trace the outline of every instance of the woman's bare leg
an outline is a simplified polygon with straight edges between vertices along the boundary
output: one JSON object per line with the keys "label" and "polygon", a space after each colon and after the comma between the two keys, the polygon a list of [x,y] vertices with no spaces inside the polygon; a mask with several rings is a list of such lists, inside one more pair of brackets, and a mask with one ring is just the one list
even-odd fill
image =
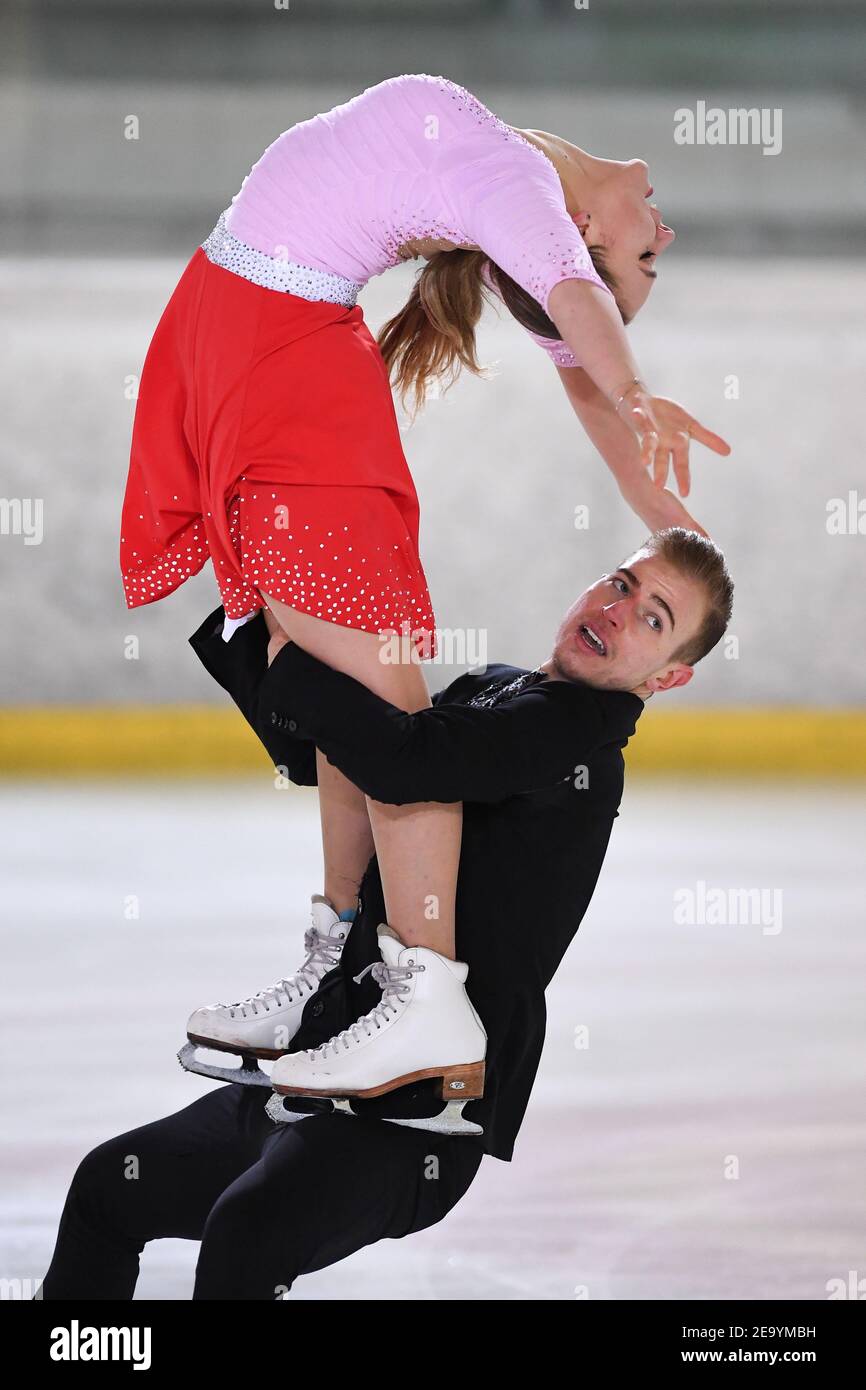
{"label": "woman's bare leg", "polygon": [[[462,827],[462,804],[420,803],[403,806],[386,805],[363,797],[379,863],[388,922],[407,945],[423,945],[451,958],[455,956],[454,913]],[[429,706],[430,698],[418,664],[387,664],[380,661],[381,643],[377,635],[347,628],[301,613],[261,591],[270,611],[264,610],[269,631],[274,632],[274,618],[284,633],[314,656],[357,680],[399,708],[411,713]],[[318,752],[319,787],[326,879],[325,893],[338,911],[354,905],[359,881],[370,857],[360,817],[360,792]]]}
{"label": "woman's bare leg", "polygon": [[375,849],[367,801],[365,795],[326,759],[321,750],[316,749],[316,758],[324,868],[324,893],[337,913],[356,908],[361,880]]}
{"label": "woman's bare leg", "polygon": [[[361,879],[375,850],[366,796],[326,759],[321,750],[316,749],[317,774],[324,867],[323,893],[338,913],[356,908]],[[269,666],[279,648],[289,640],[271,610],[266,606],[263,613],[271,641],[268,648]]]}

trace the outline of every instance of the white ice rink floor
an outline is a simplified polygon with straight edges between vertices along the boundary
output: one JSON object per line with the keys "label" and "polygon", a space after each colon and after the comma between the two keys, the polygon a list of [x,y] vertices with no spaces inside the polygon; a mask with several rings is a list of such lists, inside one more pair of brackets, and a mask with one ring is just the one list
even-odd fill
{"label": "white ice rink floor", "polygon": [[[596,897],[548,995],[548,1037],[534,1094],[510,1165],[487,1157],[466,1197],[440,1225],[404,1240],[383,1242],[296,1283],[292,1299],[552,1300],[695,1299],[827,1299],[829,1280],[866,1276],[864,1011],[866,790],[855,787],[642,782],[629,787]],[[49,1261],[65,1191],[79,1159],[99,1141],[178,1109],[214,1084],[183,1073],[174,1059],[191,1008],[214,999],[244,997],[300,964],[310,894],[321,889],[315,793],[275,790],[267,777],[258,781],[123,784],[5,783],[0,788],[3,926],[1,1278],[39,1280]],[[763,890],[770,912],[750,923],[677,923],[675,894],[710,889]],[[197,1244],[163,1240],[144,1251],[138,1298],[189,1299]],[[526,922],[527,937],[544,922],[544,884],[539,884],[537,921]],[[496,949],[496,884],[491,884],[491,951]],[[132,894],[139,900],[138,920],[124,916]]]}

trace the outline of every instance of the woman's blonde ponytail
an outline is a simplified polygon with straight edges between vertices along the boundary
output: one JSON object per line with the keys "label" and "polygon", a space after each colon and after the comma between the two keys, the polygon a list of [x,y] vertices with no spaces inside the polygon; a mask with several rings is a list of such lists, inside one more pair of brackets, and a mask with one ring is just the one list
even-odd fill
{"label": "woman's blonde ponytail", "polygon": [[[439,382],[443,391],[448,389],[464,367],[477,376],[486,372],[477,359],[475,333],[489,289],[483,276],[488,275],[509,311],[525,329],[556,340],[560,332],[534,299],[483,252],[459,249],[434,254],[418,274],[409,297],[402,309],[381,327],[377,340],[395,392],[404,407],[411,405],[412,419],[422,407],[433,380]],[[591,245],[588,249],[598,274],[616,295],[617,285],[605,263],[603,248]]]}

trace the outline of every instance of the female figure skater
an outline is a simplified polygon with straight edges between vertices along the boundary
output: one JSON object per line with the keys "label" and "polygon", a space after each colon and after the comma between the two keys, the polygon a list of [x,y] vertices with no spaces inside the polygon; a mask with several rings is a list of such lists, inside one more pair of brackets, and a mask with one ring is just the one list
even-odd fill
{"label": "female figure skater", "polygon": [[[403,74],[282,133],[254,166],[212,233],[191,258],[159,322],[142,370],[122,522],[121,563],[128,608],[164,598],[212,558],[226,616],[224,638],[263,608],[275,640],[290,640],[408,713],[431,704],[417,658],[435,655],[434,617],[418,552],[419,504],[401,444],[388,375],[419,404],[433,378],[451,380],[461,365],[478,372],[473,335],[486,289],[494,291],[557,364],[575,410],[633,508],[649,526],[696,525],[665,486],[671,457],[682,496],[687,494],[689,437],[723,454],[729,447],[673,402],[654,397],[643,382],[623,331],[652,291],[656,261],[675,237],[651,203],[645,163],[599,160],[556,136],[509,127],[459,85],[442,77]],[[301,970],[243,1003],[197,1009],[187,1024],[192,1042],[281,1060],[281,1091],[372,1096],[421,1077],[441,1077],[445,1099],[482,1095],[486,1034],[465,992],[466,964],[455,960],[454,916],[462,805],[382,805],[367,799],[319,754],[317,764],[324,857],[324,893],[316,896]],[[311,993],[339,958],[363,873],[375,848],[381,869],[388,923],[381,928],[383,1002],[328,1047],[284,1056]],[[355,298],[370,278],[416,254],[428,260],[404,309],[373,340]],[[410,660],[383,661],[382,633],[411,633]]]}

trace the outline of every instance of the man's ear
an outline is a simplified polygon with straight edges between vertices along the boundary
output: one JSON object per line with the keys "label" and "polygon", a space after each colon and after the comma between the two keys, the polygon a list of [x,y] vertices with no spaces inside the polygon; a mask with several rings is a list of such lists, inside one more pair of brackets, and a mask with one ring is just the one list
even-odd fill
{"label": "man's ear", "polygon": [[671,667],[655,676],[649,678],[645,683],[646,687],[653,693],[685,686],[693,677],[693,668],[682,663]]}

